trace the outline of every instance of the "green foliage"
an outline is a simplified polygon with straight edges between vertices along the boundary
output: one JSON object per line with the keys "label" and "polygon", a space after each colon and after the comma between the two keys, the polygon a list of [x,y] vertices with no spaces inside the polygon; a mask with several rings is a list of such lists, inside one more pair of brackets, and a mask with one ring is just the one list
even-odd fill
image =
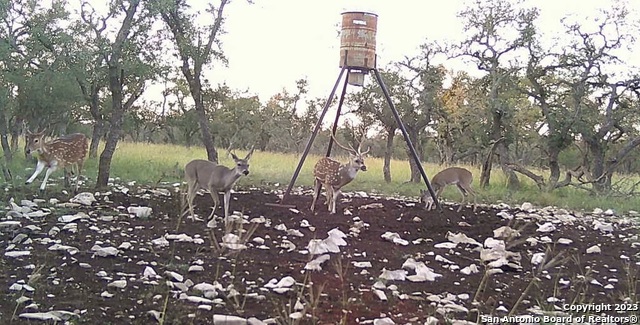
{"label": "green foliage", "polygon": [[[542,176],[550,189],[561,182],[567,170],[582,166],[587,180],[599,180],[582,186],[606,192],[616,188],[620,177],[640,171],[639,130],[640,80],[634,69],[612,71],[608,68],[625,66],[619,49],[636,45],[634,34],[639,25],[623,2],[597,14],[594,27],[585,25],[579,17],[562,20],[562,37],[550,44],[536,27],[539,11],[531,2],[503,0],[470,0],[458,17],[463,22],[463,41],[444,45],[426,39],[419,54],[391,64],[380,71],[394,102],[424,161],[479,166],[495,138],[505,138],[505,151],[501,156]],[[113,75],[121,81],[125,108],[120,139],[158,143],[213,146],[246,150],[252,146],[261,150],[288,153],[301,152],[327,98],[308,98],[309,84],[304,78],[262,101],[254,94],[211,83],[200,76],[215,62],[227,63],[218,36],[225,32],[221,14],[228,1],[223,0],[198,13],[187,1],[141,1],[122,45],[122,56]],[[115,104],[109,91],[109,59],[129,1],[112,0],[102,13],[92,1],[82,0],[79,12],[67,10],[67,1],[5,1],[0,1],[0,83],[4,156],[10,157],[25,124],[33,128],[50,126],[51,133],[60,134],[79,131],[101,137],[121,121],[110,121]],[[369,83],[349,97],[342,113],[358,117],[339,132],[339,139],[353,145],[366,132],[373,157],[407,158],[406,147],[379,86],[369,77]],[[134,101],[149,84],[165,82],[162,101]],[[468,72],[445,70],[444,65],[461,56],[469,58]],[[322,155],[329,137],[327,129],[322,129],[310,152]],[[537,190],[525,181],[521,192],[501,194],[512,197]],[[203,102],[205,115],[196,114],[194,102]],[[210,128],[211,140],[201,138],[203,125]],[[399,182],[409,179],[401,172],[393,178]],[[385,146],[388,135],[396,135],[390,147]],[[548,195],[565,195],[562,187]],[[499,171],[491,176],[502,177]]]}
{"label": "green foliage", "polygon": [[[139,184],[155,185],[165,183],[181,182],[183,168],[191,159],[206,158],[204,150],[195,147],[187,148],[180,146],[122,142],[112,161],[112,177],[116,177],[125,182],[134,181]],[[553,206],[587,211],[595,208],[612,209],[622,213],[640,207],[640,199],[635,197],[592,196],[583,191],[570,187],[560,189],[551,193],[541,193],[531,181],[524,181],[521,189],[514,192],[507,190],[505,177],[499,173],[492,179],[489,187],[482,189],[477,185],[479,169],[472,166],[466,166],[475,176],[474,187],[479,193],[479,202],[490,204],[507,203],[517,205],[523,202],[530,202],[538,206]],[[344,188],[345,191],[365,191],[382,195],[406,196],[417,200],[419,190],[425,188],[425,184],[406,183],[410,176],[410,172],[407,161],[392,159],[391,168],[395,179],[390,183],[384,182],[382,175],[382,158],[366,158],[368,171],[359,173],[356,179]],[[240,187],[286,188],[298,163],[299,155],[265,152],[254,152],[250,165],[251,174],[240,179],[238,183]],[[32,173],[35,162],[26,162],[23,157],[17,157],[10,166],[14,176],[13,186],[21,187],[25,179]],[[311,154],[307,159],[295,184],[309,188],[313,185],[312,169],[319,156]],[[87,175],[89,183],[84,186],[84,190],[91,189],[97,174],[97,160],[91,159],[86,162],[84,175]],[[446,201],[460,202],[460,194],[454,187],[448,187],[443,194]],[[424,164],[427,175],[432,176],[444,167],[433,164]],[[233,163],[232,159],[225,154],[220,157],[220,163],[230,167]],[[60,184],[61,173],[57,172],[51,177]],[[35,187],[41,182],[41,177],[33,183]],[[237,155],[245,155],[246,151],[238,150]],[[346,156],[337,158],[346,162]],[[50,191],[55,191],[56,187],[52,186]],[[635,182],[639,181],[636,175]]]}

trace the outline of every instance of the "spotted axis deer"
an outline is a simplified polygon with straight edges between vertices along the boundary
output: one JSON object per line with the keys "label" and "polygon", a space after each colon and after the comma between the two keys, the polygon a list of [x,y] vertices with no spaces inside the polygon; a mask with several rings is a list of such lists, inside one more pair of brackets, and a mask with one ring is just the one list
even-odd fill
{"label": "spotted axis deer", "polygon": [[[65,185],[69,185],[69,174],[74,172],[74,166],[76,178],[74,191],[78,191],[79,180],[88,149],[88,139],[83,133],[76,133],[65,135],[47,142],[45,138],[45,131],[33,133],[27,131],[26,138],[27,142],[26,149],[27,154],[36,153],[38,160],[35,171],[31,177],[27,179],[26,184],[32,183],[39,174],[46,168],[45,176],[39,190],[44,191],[48,180],[51,174],[59,168],[65,169]],[[67,173],[66,166],[70,166],[70,173]]]}
{"label": "spotted axis deer", "polygon": [[[431,183],[437,199],[441,194],[446,186],[452,185],[456,185],[456,186],[462,195],[462,201],[457,211],[460,212],[468,194],[469,195],[473,196],[474,203],[473,204],[473,211],[476,212],[476,194],[471,185],[473,178],[472,173],[467,169],[459,167],[449,167],[434,175],[431,181]],[[421,190],[421,194],[420,201],[424,203],[427,210],[432,210],[434,207],[434,201],[430,194],[430,192],[425,190]]]}
{"label": "spotted axis deer", "polygon": [[249,174],[249,160],[254,152],[253,147],[244,159],[240,159],[234,154],[229,152],[235,162],[235,167],[231,168],[211,162],[207,160],[195,159],[185,165],[185,176],[187,184],[187,195],[188,211],[191,217],[194,218],[193,203],[196,193],[200,189],[205,189],[209,191],[214,203],[213,209],[208,219],[212,218],[219,203],[219,192],[224,192],[224,209],[225,219],[229,214],[229,206],[231,190],[240,177]]}
{"label": "spotted axis deer", "polygon": [[326,203],[331,214],[336,214],[336,202],[340,194],[340,189],[355,179],[358,171],[366,171],[367,169],[363,157],[370,151],[370,147],[366,152],[361,152],[362,140],[356,151],[352,146],[346,147],[339,143],[332,133],[332,137],[336,145],[349,152],[350,156],[350,162],[343,164],[328,157],[321,158],[316,164],[313,171],[314,177],[314,184],[315,188],[312,205],[310,209],[314,212],[316,201],[323,185],[326,190]]}

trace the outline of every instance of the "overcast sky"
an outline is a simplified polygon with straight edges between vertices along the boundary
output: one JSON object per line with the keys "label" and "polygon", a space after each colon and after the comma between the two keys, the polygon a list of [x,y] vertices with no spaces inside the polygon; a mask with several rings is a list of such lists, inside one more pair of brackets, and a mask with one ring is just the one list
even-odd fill
{"label": "overcast sky", "polygon": [[[383,67],[389,62],[401,60],[405,55],[410,57],[418,53],[418,46],[428,40],[460,40],[462,25],[457,15],[466,2],[462,0],[436,1],[404,0],[332,0],[312,1],[290,0],[255,0],[253,5],[243,0],[234,0],[226,9],[226,33],[223,37],[223,50],[229,60],[228,68],[216,63],[211,74],[204,75],[214,84],[226,81],[233,89],[245,90],[258,95],[263,102],[284,88],[294,91],[296,79],[308,78],[311,97],[327,97],[339,73],[339,36],[337,32],[341,21],[341,12],[348,10],[362,10],[374,12],[379,16],[377,42],[378,66]],[[597,8],[610,7],[614,1],[606,0],[528,0],[541,9],[540,28],[549,35],[559,30],[561,18],[569,14],[585,17],[585,22],[595,15]]]}

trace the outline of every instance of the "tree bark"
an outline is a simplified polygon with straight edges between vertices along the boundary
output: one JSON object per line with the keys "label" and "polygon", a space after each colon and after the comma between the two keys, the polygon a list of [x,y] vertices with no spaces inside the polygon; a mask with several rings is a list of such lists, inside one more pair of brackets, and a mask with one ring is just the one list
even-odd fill
{"label": "tree bark", "polygon": [[11,181],[12,177],[8,164],[12,161],[13,153],[9,144],[8,137],[9,131],[7,125],[7,120],[5,112],[5,107],[0,108],[0,141],[2,148],[3,152],[4,162],[0,162],[0,166],[2,170],[3,176],[6,182]]}
{"label": "tree bark", "polygon": [[3,151],[3,156],[4,154],[5,161],[10,162],[12,161],[12,151],[8,141],[8,134],[7,121],[5,112],[5,108],[0,108],[0,140]]}
{"label": "tree bark", "polygon": [[[407,153],[409,160],[410,170],[411,174],[409,182],[418,183],[422,182],[422,177],[419,169],[417,163],[413,157],[409,148],[407,146]],[[419,158],[422,158],[423,150],[418,138],[418,130],[410,126],[406,126],[407,132],[410,139],[414,147]]]}
{"label": "tree bark", "polygon": [[545,188],[545,182],[543,177],[534,173],[523,166],[516,164],[509,164],[508,167],[514,171],[522,174],[528,177],[534,181],[539,189],[541,189]]}
{"label": "tree bark", "polygon": [[112,111],[110,121],[111,121],[104,148],[100,156],[97,181],[97,187],[107,187],[110,171],[111,161],[122,132],[122,125],[124,113],[123,102],[123,91],[121,81],[121,71],[117,68],[121,65],[117,64],[117,65],[109,67],[109,87],[111,92],[112,102]]}
{"label": "tree bark", "polygon": [[198,117],[203,145],[205,146],[208,160],[213,162],[218,163],[218,154],[215,148],[214,138],[210,129],[209,119],[206,113],[202,96],[202,87],[199,78],[187,78],[189,83],[191,92],[195,102],[195,109]]}
{"label": "tree bark", "polygon": [[498,142],[505,140],[501,138],[494,142],[489,149],[484,159],[481,170],[480,185],[481,187],[485,188],[489,185],[491,174],[493,163],[493,158]]}
{"label": "tree bark", "polygon": [[609,189],[610,189],[610,183],[608,184],[604,173],[605,169],[605,151],[598,139],[593,138],[585,139],[588,145],[590,154],[592,155],[591,178],[593,180],[593,184],[594,190],[598,193],[602,193]]}
{"label": "tree bark", "polygon": [[100,141],[105,133],[105,124],[103,120],[95,120],[93,128],[89,151],[89,158],[96,158],[99,146]]}
{"label": "tree bark", "polygon": [[386,183],[390,183],[392,181],[390,165],[391,160],[393,152],[393,143],[395,135],[396,127],[389,127],[385,129],[387,132],[387,137],[385,151],[384,156],[383,173],[384,179]]}
{"label": "tree bark", "polygon": [[561,149],[554,147],[548,147],[548,160],[549,158],[548,165],[550,170],[550,174],[548,180],[547,192],[555,189],[558,184],[560,177],[560,167],[558,161],[559,154]]}
{"label": "tree bark", "polygon": [[89,148],[89,158],[96,158],[100,141],[105,133],[105,123],[103,115],[100,110],[99,94],[102,87],[95,81],[90,83],[88,88],[82,80],[78,79],[77,81],[83,94],[85,100],[89,106],[89,111],[94,121],[91,140]]}
{"label": "tree bark", "polygon": [[499,153],[499,160],[502,171],[506,175],[507,179],[507,189],[514,191],[520,189],[520,182],[515,172],[508,166],[511,160],[509,157],[509,153],[504,140],[498,144],[497,152]]}
{"label": "tree bark", "polygon": [[131,106],[136,99],[141,95],[142,88],[139,89],[140,93],[136,94],[132,94],[127,103],[123,103],[124,97],[124,72],[121,61],[123,47],[132,25],[133,18],[140,1],[131,1],[128,8],[126,8],[126,14],[112,47],[111,55],[107,63],[108,67],[109,85],[112,101],[112,110],[110,120],[110,127],[105,144],[105,147],[99,158],[98,175],[96,183],[96,187],[101,188],[107,186],[110,173],[111,161],[122,132],[122,125],[125,109]]}
{"label": "tree bark", "polygon": [[17,152],[18,150],[19,140],[22,132],[23,124],[24,119],[22,117],[16,116],[14,118],[14,123],[13,123],[11,128],[10,129],[11,137],[11,141],[10,145],[12,152]]}
{"label": "tree bark", "polygon": [[199,42],[203,40],[198,39],[198,45],[194,46],[188,43],[196,41],[188,39],[185,30],[186,21],[187,17],[183,16],[178,1],[175,7],[167,8],[163,9],[161,13],[162,18],[169,28],[174,37],[175,44],[178,50],[182,63],[181,70],[189,85],[189,88],[195,104],[195,108],[198,118],[203,144],[206,150],[208,160],[217,163],[218,161],[218,154],[214,146],[215,142],[209,126],[209,120],[203,103],[201,76],[204,64],[208,61],[212,51],[212,47],[216,40],[222,24],[224,8],[228,4],[228,0],[221,0],[215,16],[213,25],[211,26],[204,46]]}

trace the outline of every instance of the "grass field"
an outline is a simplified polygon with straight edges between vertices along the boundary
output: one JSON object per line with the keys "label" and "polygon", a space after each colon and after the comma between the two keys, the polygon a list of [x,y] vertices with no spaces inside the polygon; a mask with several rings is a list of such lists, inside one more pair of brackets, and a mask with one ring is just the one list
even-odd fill
{"label": "grass field", "polygon": [[[111,177],[117,177],[126,181],[135,181],[140,184],[157,184],[161,182],[181,182],[183,166],[192,159],[200,158],[205,159],[206,154],[203,148],[141,143],[121,142],[118,146],[112,162]],[[503,173],[497,169],[492,173],[490,186],[481,190],[478,185],[480,170],[473,166],[464,166],[474,173],[474,187],[479,194],[479,202],[519,204],[527,201],[539,206],[554,206],[579,210],[591,210],[595,208],[612,209],[621,212],[640,209],[640,198],[629,197],[591,196],[585,192],[571,187],[564,188],[548,193],[542,192],[528,179],[521,177],[522,187],[519,191],[511,192],[506,189]],[[425,184],[405,183],[409,178],[409,166],[407,161],[393,160],[391,164],[392,183],[385,183],[382,174],[383,159],[370,157],[365,160],[369,171],[359,173],[357,179],[343,189],[347,191],[356,190],[382,194],[417,197],[421,188],[425,188]],[[301,155],[295,154],[286,154],[256,151],[252,157],[249,176],[240,179],[238,186],[287,187]],[[34,163],[25,161],[20,151],[10,167],[14,176],[14,186],[21,186],[33,171]],[[307,158],[295,185],[311,186],[313,180],[311,174],[314,163],[320,157],[311,155]],[[86,162],[83,174],[89,177],[89,188],[95,181],[97,174],[98,159],[90,159]],[[444,194],[445,199],[459,201],[460,195],[456,189],[449,186]],[[220,163],[230,167],[233,162],[225,151],[219,150]],[[425,172],[430,177],[444,167],[426,163]],[[38,187],[44,175],[40,175],[31,186]],[[62,172],[57,172],[51,177],[62,177]],[[238,151],[237,156],[244,156],[246,152]]]}

